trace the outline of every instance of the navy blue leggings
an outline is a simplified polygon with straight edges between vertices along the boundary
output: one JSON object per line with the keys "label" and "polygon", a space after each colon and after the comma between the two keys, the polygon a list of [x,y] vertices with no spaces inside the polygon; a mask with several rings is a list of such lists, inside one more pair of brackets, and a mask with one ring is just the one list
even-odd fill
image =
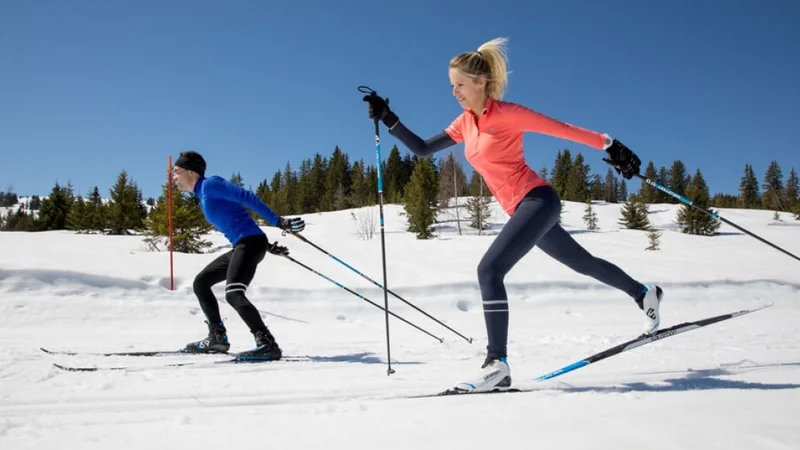
{"label": "navy blue leggings", "polygon": [[579,273],[589,276],[626,293],[635,299],[643,291],[643,285],[633,279],[618,267],[604,260],[593,256],[579,244],[557,223],[561,207],[561,203],[557,193],[551,186],[542,186],[532,190],[523,198],[515,211],[487,251],[478,265],[478,277],[482,296],[484,315],[488,338],[487,352],[490,357],[506,357],[509,315],[508,299],[504,283],[505,276],[515,264],[535,246],[539,247],[544,253]]}

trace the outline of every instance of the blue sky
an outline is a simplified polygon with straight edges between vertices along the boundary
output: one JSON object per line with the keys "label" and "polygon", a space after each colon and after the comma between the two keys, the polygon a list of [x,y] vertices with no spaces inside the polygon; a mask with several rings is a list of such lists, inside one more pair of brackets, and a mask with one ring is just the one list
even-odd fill
{"label": "blue sky", "polygon": [[[506,98],[553,117],[617,137],[647,161],[666,166],[681,158],[692,172],[700,167],[713,192],[735,193],[745,163],[752,163],[760,179],[771,159],[780,162],[786,178],[791,167],[800,170],[800,3],[792,0],[749,1],[695,0],[426,1],[228,1],[37,1],[0,3],[0,191],[13,187],[19,194],[47,194],[55,182],[71,182],[82,195],[97,184],[105,197],[122,169],[126,169],[147,197],[159,195],[166,177],[167,157],[192,148],[206,155],[210,173],[227,177],[238,171],[252,188],[289,162],[295,167],[318,151],[327,157],[337,145],[353,159],[375,160],[373,129],[357,87],[365,83],[390,98],[394,110],[410,128],[425,138],[442,130],[461,111],[450,91],[446,65],[451,57],[498,36],[509,37],[510,85]],[[551,164],[559,148],[583,152],[594,172],[606,173],[601,152],[566,141],[528,133],[525,140],[527,161],[534,169]],[[406,150],[382,128],[382,148],[384,159],[394,144]],[[462,162],[463,146],[452,148]]]}

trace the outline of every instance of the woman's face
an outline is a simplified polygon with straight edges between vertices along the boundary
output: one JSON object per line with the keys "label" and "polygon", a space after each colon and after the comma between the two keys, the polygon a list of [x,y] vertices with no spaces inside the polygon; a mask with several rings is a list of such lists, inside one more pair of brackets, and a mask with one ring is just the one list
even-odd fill
{"label": "woman's face", "polygon": [[449,68],[449,76],[454,96],[462,107],[472,109],[472,105],[481,104],[485,97],[485,88],[486,82],[485,78],[481,77],[476,78],[468,76],[459,69],[455,68]]}

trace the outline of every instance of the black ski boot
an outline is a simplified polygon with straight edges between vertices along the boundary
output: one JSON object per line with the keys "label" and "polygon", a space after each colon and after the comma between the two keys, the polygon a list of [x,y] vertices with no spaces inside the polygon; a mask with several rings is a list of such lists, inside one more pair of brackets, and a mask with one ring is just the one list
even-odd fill
{"label": "black ski boot", "polygon": [[256,345],[254,349],[242,352],[236,355],[239,360],[267,361],[276,361],[281,359],[282,355],[282,351],[276,342],[274,337],[268,329],[264,328],[263,330],[256,331],[254,334]]}
{"label": "black ski boot", "polygon": [[187,345],[183,351],[187,353],[227,353],[230,347],[224,326],[221,323],[217,325],[213,325],[209,324],[209,334],[205,339],[187,344]]}

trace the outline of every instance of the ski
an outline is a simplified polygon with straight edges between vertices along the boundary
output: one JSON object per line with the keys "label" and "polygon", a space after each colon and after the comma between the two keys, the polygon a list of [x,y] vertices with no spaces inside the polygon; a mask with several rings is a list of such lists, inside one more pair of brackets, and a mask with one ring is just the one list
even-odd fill
{"label": "ski", "polygon": [[[196,353],[192,353],[181,350],[167,350],[145,351],[131,351],[109,352],[81,352],[65,350],[53,350],[41,347],[40,350],[47,354],[56,355],[62,355],[79,356],[83,355],[90,356],[107,356],[105,357],[116,356],[145,357],[173,356],[178,355],[207,355],[209,354]],[[224,355],[227,353],[216,353],[220,355]]]}
{"label": "ski", "polygon": [[[680,334],[751,313],[770,307],[771,303],[753,309],[737,311],[694,321],[678,324],[668,328],[662,329],[652,334],[645,334],[638,337],[585,358],[556,370],[540,376],[532,380],[538,382],[553,378],[636,348]],[[448,396],[517,393],[531,392],[537,390],[536,388],[514,388],[499,390],[477,392],[461,390],[451,388],[437,393],[411,396],[405,398],[422,398]]]}
{"label": "ski", "polygon": [[516,388],[502,389],[497,389],[490,391],[468,391],[451,388],[444,391],[429,394],[411,395],[404,398],[412,398],[410,399],[448,396],[460,396],[479,395],[500,394],[521,393],[534,391],[535,389],[528,388],[524,389]]}
{"label": "ski", "polygon": [[64,371],[75,372],[123,371],[142,371],[166,368],[193,367],[206,367],[218,365],[243,364],[268,363],[274,364],[284,362],[310,362],[314,360],[310,357],[298,356],[285,356],[278,360],[274,360],[266,358],[254,356],[235,355],[231,358],[222,360],[210,361],[188,361],[171,363],[153,367],[123,366],[98,367],[94,366],[69,366],[53,362],[53,366]]}
{"label": "ski", "polygon": [[770,307],[772,303],[754,309],[737,311],[694,321],[681,323],[668,328],[662,329],[652,334],[645,334],[633,339],[568,365],[559,369],[535,378],[534,381],[541,381],[553,378],[611,357],[634,349],[649,344],[680,334],[751,313]]}

